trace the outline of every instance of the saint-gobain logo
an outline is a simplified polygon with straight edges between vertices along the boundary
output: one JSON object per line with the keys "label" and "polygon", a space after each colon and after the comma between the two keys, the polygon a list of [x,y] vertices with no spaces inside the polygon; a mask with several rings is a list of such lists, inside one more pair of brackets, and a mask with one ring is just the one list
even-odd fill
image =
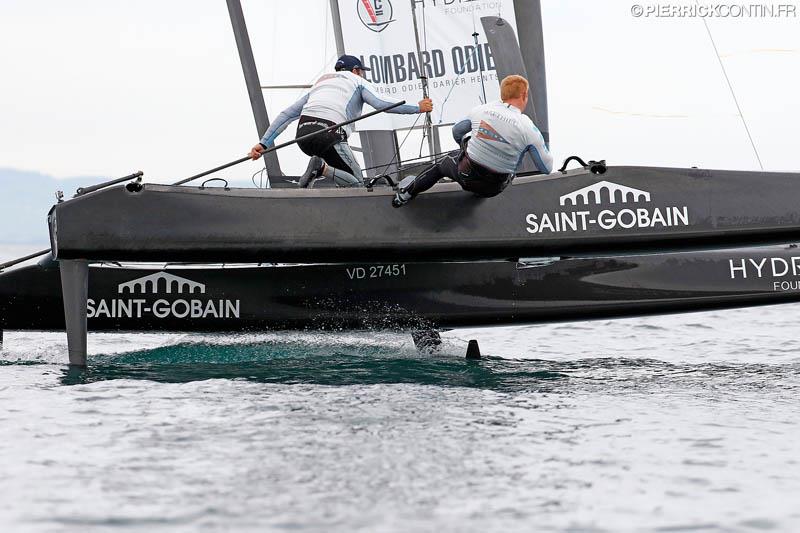
{"label": "saint-gobain logo", "polygon": [[[206,285],[166,272],[157,272],[118,285],[118,294],[117,298],[87,299],[87,318],[137,319],[144,318],[167,319],[238,319],[240,315],[240,301],[224,298],[213,299],[206,296]],[[149,295],[170,296],[169,298],[154,297]],[[193,295],[175,297],[171,295]],[[132,296],[121,296],[129,293]]]}
{"label": "saint-gobain logo", "polygon": [[[689,212],[687,206],[664,205],[660,206],[642,205],[651,203],[651,193],[646,191],[606,181],[601,181],[559,197],[559,204],[564,210],[526,214],[526,231],[531,234],[574,232],[621,229],[628,230],[635,228],[639,229],[676,227],[689,225]],[[618,204],[639,204],[626,206]]]}
{"label": "saint-gobain logo", "polygon": [[637,202],[650,202],[650,193],[645,191],[617,184],[607,181],[602,181],[560,197],[560,206],[566,206],[568,201],[572,206],[583,205],[589,205],[592,199],[594,204],[599,205],[604,201],[603,192],[607,190],[607,201],[612,204],[617,203],[618,198],[620,203]]}
{"label": "saint-gobain logo", "polygon": [[393,20],[393,9],[391,0],[356,0],[357,4],[357,10],[360,20],[367,28],[375,32],[382,32]]}
{"label": "saint-gobain logo", "polygon": [[123,283],[118,286],[118,294],[128,293],[132,294],[139,293],[147,293],[156,294],[162,290],[167,294],[171,294],[196,293],[205,294],[206,290],[205,285],[165,272],[159,272]]}

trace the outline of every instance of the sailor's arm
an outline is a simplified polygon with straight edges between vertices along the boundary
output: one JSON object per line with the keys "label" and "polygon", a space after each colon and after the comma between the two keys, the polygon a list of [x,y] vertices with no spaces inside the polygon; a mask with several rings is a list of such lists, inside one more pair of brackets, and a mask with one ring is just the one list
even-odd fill
{"label": "sailor's arm", "polygon": [[461,145],[462,142],[465,136],[471,133],[472,127],[472,123],[471,119],[467,118],[460,121],[453,125],[452,132],[453,137],[457,144]]}
{"label": "sailor's arm", "polygon": [[250,155],[253,160],[258,159],[263,152],[268,148],[274,145],[275,140],[286,128],[290,123],[296,120],[301,116],[302,110],[308,100],[310,95],[306,94],[289,107],[280,113],[264,134],[260,142],[251,149]]}
{"label": "sailor's arm", "polygon": [[[360,88],[362,100],[369,105],[376,109],[381,109],[402,101],[379,94],[369,82],[361,84]],[[405,104],[386,111],[387,113],[402,114],[412,114],[430,112],[434,108],[430,98],[425,98],[416,105]]]}
{"label": "sailor's arm", "polygon": [[552,172],[553,166],[553,158],[546,144],[542,135],[536,126],[531,124],[532,129],[527,136],[527,140],[528,144],[525,151],[531,158],[539,171],[544,174],[548,174]]}

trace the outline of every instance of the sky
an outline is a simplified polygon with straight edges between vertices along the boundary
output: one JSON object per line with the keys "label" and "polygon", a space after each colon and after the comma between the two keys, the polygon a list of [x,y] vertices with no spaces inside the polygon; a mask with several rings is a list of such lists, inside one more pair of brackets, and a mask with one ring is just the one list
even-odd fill
{"label": "sky", "polygon": [[[60,178],[79,176],[119,177],[141,168],[148,181],[170,182],[242,156],[258,140],[224,0],[138,0],[132,3],[115,0],[0,0],[0,167],[35,171]],[[694,166],[750,170],[759,168],[701,18],[633,17],[634,1],[543,0],[552,152],[558,160],[572,154],[616,164]],[[767,171],[798,170],[797,141],[800,136],[800,18],[710,18],[707,20]],[[336,55],[326,0],[242,0],[262,84],[309,82],[331,67]],[[300,95],[296,91],[264,91],[271,118]],[[308,160],[294,148],[280,153],[285,172],[300,173]],[[248,162],[227,175],[248,178],[261,167]],[[800,3],[784,2],[800,11]],[[282,139],[291,139],[291,127]]]}

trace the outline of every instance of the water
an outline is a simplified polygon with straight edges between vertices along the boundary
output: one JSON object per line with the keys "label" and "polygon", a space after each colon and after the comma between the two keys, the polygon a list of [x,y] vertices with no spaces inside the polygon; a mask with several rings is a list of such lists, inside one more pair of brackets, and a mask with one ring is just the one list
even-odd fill
{"label": "water", "polygon": [[[321,334],[280,332],[238,336],[90,334],[90,368],[72,372],[65,366],[66,344],[63,333],[8,332],[0,358],[0,527],[4,531],[306,530],[311,531],[800,531],[800,425],[800,341],[796,337],[800,306],[786,306],[629,320],[447,332],[442,354],[418,355],[408,337],[392,334]],[[464,361],[462,352],[468,338],[479,338],[486,360]]]}

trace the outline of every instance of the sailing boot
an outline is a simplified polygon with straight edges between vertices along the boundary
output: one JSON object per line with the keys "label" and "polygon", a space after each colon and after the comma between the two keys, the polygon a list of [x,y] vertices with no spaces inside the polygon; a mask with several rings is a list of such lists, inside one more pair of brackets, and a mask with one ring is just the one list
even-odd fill
{"label": "sailing boot", "polygon": [[392,207],[399,208],[408,203],[413,197],[413,196],[408,190],[416,178],[416,176],[411,175],[403,179],[398,185],[395,196],[392,201]]}
{"label": "sailing boot", "polygon": [[307,188],[312,184],[314,180],[321,176],[325,163],[323,159],[317,156],[312,156],[305,172],[300,178],[298,182],[298,187],[303,188]]}

